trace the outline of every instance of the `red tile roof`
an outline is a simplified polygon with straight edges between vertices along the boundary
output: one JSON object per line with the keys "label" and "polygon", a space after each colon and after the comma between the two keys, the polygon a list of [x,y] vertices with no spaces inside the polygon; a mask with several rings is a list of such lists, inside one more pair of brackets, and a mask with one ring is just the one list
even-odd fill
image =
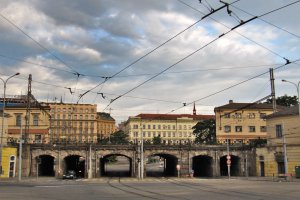
{"label": "red tile roof", "polygon": [[140,114],[135,117],[141,117],[141,119],[147,119],[168,120],[175,120],[179,118],[190,118],[194,120],[202,120],[209,119],[213,119],[216,117],[213,115],[200,115],[182,114]]}

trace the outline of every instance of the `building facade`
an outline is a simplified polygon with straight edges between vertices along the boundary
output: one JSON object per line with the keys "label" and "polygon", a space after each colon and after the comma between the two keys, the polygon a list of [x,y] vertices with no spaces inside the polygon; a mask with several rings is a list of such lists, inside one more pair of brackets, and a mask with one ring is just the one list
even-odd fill
{"label": "building facade", "polygon": [[97,104],[77,104],[65,103],[59,102],[61,103],[47,103],[51,109],[50,112],[51,117],[50,120],[50,141],[53,143],[92,143],[97,142],[97,119],[96,121],[97,113]]}
{"label": "building facade", "polygon": [[[266,147],[258,148],[256,150],[256,154],[257,176],[276,176],[286,173],[290,175],[295,176],[295,169],[298,165],[300,168],[300,123],[299,110],[298,106],[295,106],[270,115],[266,117],[266,122],[268,130],[267,133],[267,138],[268,142]],[[287,172],[285,172],[284,160],[286,154],[287,166]],[[284,142],[286,145],[286,151],[285,153],[284,146]]]}
{"label": "building facade", "polygon": [[265,117],[273,112],[272,104],[243,103],[235,103],[229,100],[229,104],[224,105],[216,108],[214,110],[216,117],[216,135],[218,143],[226,143],[228,139],[229,143],[243,143],[248,144],[252,140],[260,138],[261,139],[266,139],[267,135],[267,128],[266,121]]}
{"label": "building facade", "polygon": [[0,172],[0,178],[11,178],[15,177],[16,173],[17,155],[17,148],[13,147],[3,147],[2,165],[2,175]]}
{"label": "building facade", "polygon": [[49,116],[50,107],[44,104],[42,104],[35,100],[33,96],[30,99],[30,105],[27,104],[26,96],[21,96],[19,97],[11,98],[6,101],[5,111],[9,116],[7,119],[7,124],[8,128],[7,141],[9,143],[19,143],[20,139],[20,134],[22,130],[22,136],[26,143],[30,144],[37,143],[49,143],[49,122],[50,114]]}
{"label": "building facade", "polygon": [[129,141],[136,144],[141,142],[142,135],[145,142],[151,143],[153,138],[160,136],[163,144],[185,144],[194,142],[195,138],[192,127],[198,122],[202,120],[214,118],[214,115],[203,115],[175,114],[140,114],[134,117],[130,117],[125,124],[125,131],[129,136]]}
{"label": "building facade", "polygon": [[105,138],[107,138],[113,133],[116,131],[115,122],[116,124],[114,117],[113,119],[109,113],[101,112],[97,112],[97,136],[99,140],[101,140]]}

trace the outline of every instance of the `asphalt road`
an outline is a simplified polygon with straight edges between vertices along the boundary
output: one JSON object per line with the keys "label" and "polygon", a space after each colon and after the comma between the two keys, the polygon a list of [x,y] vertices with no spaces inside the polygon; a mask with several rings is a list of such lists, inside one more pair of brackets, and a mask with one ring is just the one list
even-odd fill
{"label": "asphalt road", "polygon": [[269,200],[295,200],[300,198],[300,182],[283,182],[261,181],[238,180],[234,179],[229,180],[225,179],[179,179],[175,178],[169,179],[148,178],[141,181],[136,179],[128,178],[119,179],[119,178],[105,179],[98,179],[86,180],[82,179],[76,180],[63,180],[51,179],[29,180],[20,182],[6,181],[0,181],[0,200],[47,200],[51,199],[56,200],[73,200],[77,199],[96,200],[103,199],[108,200],[112,199],[133,200],[147,199],[166,200],[174,200],[178,199],[189,200],[203,200],[230,200],[260,200],[264,199]]}

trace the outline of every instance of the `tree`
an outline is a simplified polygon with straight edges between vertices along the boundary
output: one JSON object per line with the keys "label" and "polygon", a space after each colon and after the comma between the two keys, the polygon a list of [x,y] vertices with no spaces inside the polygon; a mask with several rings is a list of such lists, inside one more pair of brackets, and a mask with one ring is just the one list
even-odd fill
{"label": "tree", "polygon": [[[298,101],[297,96],[291,96],[286,95],[278,97],[276,99],[276,104],[279,105],[283,106],[290,107],[294,105],[297,105]],[[266,102],[266,103],[271,104],[272,104],[272,99],[268,99]]]}
{"label": "tree", "polygon": [[128,139],[128,135],[127,134],[126,135],[124,131],[120,130],[116,132],[115,131],[112,135],[111,133],[110,140],[111,144],[127,144],[129,143]]}
{"label": "tree", "polygon": [[195,142],[195,143],[206,144],[215,144],[216,142],[216,124],[215,119],[208,119],[206,120],[200,121],[192,128],[194,129],[193,132],[196,137]]}
{"label": "tree", "polygon": [[158,136],[154,137],[153,136],[152,143],[155,145],[160,145],[161,143],[161,138],[159,134]]}

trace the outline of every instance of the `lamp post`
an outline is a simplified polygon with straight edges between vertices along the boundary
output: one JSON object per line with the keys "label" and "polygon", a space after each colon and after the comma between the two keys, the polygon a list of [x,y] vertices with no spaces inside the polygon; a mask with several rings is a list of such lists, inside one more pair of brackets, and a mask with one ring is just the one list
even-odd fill
{"label": "lamp post", "polygon": [[299,111],[298,109],[299,114],[299,118],[300,116],[300,103],[299,94],[299,90],[300,80],[296,85],[296,83],[289,81],[283,79],[282,82],[285,82],[293,84],[296,88],[297,89],[298,103]]}
{"label": "lamp post", "polygon": [[2,116],[2,128],[0,144],[0,176],[2,173],[2,159],[3,145],[4,129],[4,122],[5,100],[6,89],[6,85],[9,79],[13,78],[13,77],[18,75],[21,73],[17,73],[9,77],[5,80],[1,78],[0,78],[2,81],[4,86],[3,99]]}

